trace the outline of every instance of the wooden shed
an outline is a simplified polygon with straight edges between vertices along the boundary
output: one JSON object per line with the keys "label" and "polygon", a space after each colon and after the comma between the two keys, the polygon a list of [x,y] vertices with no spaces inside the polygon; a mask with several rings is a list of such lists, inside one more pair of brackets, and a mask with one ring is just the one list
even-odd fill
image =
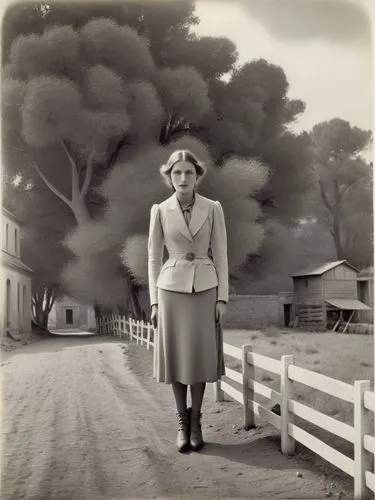
{"label": "wooden shed", "polygon": [[359,300],[369,306],[371,310],[364,310],[358,311],[355,317],[357,322],[364,323],[368,323],[372,324],[374,320],[374,267],[368,267],[368,268],[361,270],[357,278],[358,292],[358,296]]}
{"label": "wooden shed", "polygon": [[336,329],[341,324],[345,323],[344,332],[356,311],[366,310],[370,308],[358,299],[358,290],[357,279],[359,271],[345,260],[329,262],[318,265],[312,265],[292,275],[294,293],[293,298],[295,314],[295,325],[306,326],[312,326]]}

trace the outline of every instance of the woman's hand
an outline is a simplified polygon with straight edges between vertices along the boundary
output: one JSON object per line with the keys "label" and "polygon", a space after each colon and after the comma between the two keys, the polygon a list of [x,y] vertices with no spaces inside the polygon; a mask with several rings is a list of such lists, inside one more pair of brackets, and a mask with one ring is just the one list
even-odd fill
{"label": "woman's hand", "polygon": [[157,323],[158,309],[158,305],[152,305],[151,314],[151,318],[150,316],[151,321],[151,325],[152,324],[154,328],[157,328]]}
{"label": "woman's hand", "polygon": [[215,313],[215,318],[217,323],[223,323],[225,315],[226,315],[227,308],[227,304],[225,302],[221,301],[217,301],[216,304]]}

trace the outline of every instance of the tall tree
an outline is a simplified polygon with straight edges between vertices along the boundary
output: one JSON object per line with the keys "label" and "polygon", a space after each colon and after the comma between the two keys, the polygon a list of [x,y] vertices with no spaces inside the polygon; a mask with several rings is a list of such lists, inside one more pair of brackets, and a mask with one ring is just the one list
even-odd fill
{"label": "tall tree", "polygon": [[[313,196],[312,205],[317,216],[326,226],[334,241],[337,259],[344,259],[357,260],[354,250],[353,245],[360,245],[363,241],[367,252],[370,250],[368,243],[372,240],[372,196],[371,192],[372,178],[372,167],[362,157],[363,152],[369,145],[372,139],[372,133],[352,126],[345,120],[336,118],[329,121],[317,124],[313,129],[310,136],[314,161],[313,166],[317,188],[318,197]],[[362,256],[358,263],[362,260],[364,265],[371,257]],[[357,235],[360,226],[362,235]],[[320,200],[317,205],[316,199]]]}
{"label": "tall tree", "polygon": [[[52,206],[74,215],[76,225],[86,225],[98,212],[96,206],[98,195],[91,187],[98,185],[117,160],[121,149],[125,157],[152,140],[160,140],[161,134],[172,135],[171,128],[185,116],[193,123],[198,122],[210,107],[205,80],[192,68],[156,69],[146,42],[129,27],[121,27],[107,19],[92,20],[80,30],[74,30],[69,26],[51,28],[40,36],[20,37],[12,44],[10,62],[6,68],[7,77],[3,87],[3,104],[5,155],[7,165],[14,166],[37,189],[47,188],[48,193],[37,198],[47,212],[52,210],[48,200],[53,193]],[[70,219],[64,226],[64,231],[71,229],[74,225]],[[128,275],[124,272],[123,279],[126,283]]]}
{"label": "tall tree", "polygon": [[197,137],[210,144],[216,162],[220,164],[233,155],[244,158],[257,158],[270,168],[269,181],[257,195],[265,217],[275,218],[282,224],[296,224],[303,211],[306,195],[312,187],[312,176],[308,168],[310,163],[307,134],[296,135],[289,130],[289,125],[295,121],[306,107],[301,100],[290,100],[287,95],[289,85],[282,67],[270,64],[262,58],[245,64],[234,71],[228,83],[217,81],[210,82],[209,95],[212,105],[212,111],[206,116],[203,126],[196,133]]}

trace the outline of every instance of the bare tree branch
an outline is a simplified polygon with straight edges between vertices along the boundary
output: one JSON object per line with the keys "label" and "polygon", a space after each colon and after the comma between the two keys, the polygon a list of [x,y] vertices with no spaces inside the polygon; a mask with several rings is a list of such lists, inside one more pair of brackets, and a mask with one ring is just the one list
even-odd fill
{"label": "bare tree branch", "polygon": [[319,184],[321,197],[324,204],[327,208],[331,211],[333,207],[330,203],[328,199],[327,195],[324,189],[323,183],[321,179],[319,179]]}
{"label": "bare tree branch", "polygon": [[69,151],[63,139],[61,139],[61,143],[64,150],[69,160],[71,166],[72,178],[72,200],[76,199],[79,195],[79,183],[78,172],[77,168],[76,163]]}
{"label": "bare tree branch", "polygon": [[50,183],[41,171],[39,167],[35,161],[33,159],[33,163],[34,167],[39,175],[50,190],[67,205],[72,209],[72,205],[70,200],[66,197],[54,186]]}
{"label": "bare tree branch", "polygon": [[127,141],[127,134],[125,133],[122,138],[118,141],[115,148],[110,156],[107,166],[111,166],[114,165],[118,158],[118,156],[123,146],[128,145],[133,145],[133,144]]}
{"label": "bare tree branch", "polygon": [[89,187],[92,179],[93,165],[94,152],[94,148],[93,148],[87,160],[86,167],[86,172],[84,182],[80,191],[80,197],[83,199],[87,193]]}

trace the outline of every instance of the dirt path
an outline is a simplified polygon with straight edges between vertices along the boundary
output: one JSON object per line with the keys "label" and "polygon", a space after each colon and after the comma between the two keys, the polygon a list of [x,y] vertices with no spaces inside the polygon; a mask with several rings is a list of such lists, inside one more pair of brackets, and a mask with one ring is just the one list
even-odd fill
{"label": "dirt path", "polygon": [[[325,498],[330,485],[317,472],[281,455],[276,431],[261,427],[247,433],[241,429],[241,412],[238,404],[227,402],[218,404],[213,402],[211,384],[207,389],[203,426],[207,447],[200,453],[180,454],[175,451],[175,420],[173,400],[169,388],[158,384],[150,377],[152,353],[143,347],[129,346],[113,338],[60,336],[22,347],[16,351],[2,354],[1,372],[3,391],[2,470],[1,500],[31,499],[36,500],[82,500],[139,498],[232,498],[263,499],[285,498],[302,499]],[[296,477],[297,470],[302,472],[302,477]]]}

